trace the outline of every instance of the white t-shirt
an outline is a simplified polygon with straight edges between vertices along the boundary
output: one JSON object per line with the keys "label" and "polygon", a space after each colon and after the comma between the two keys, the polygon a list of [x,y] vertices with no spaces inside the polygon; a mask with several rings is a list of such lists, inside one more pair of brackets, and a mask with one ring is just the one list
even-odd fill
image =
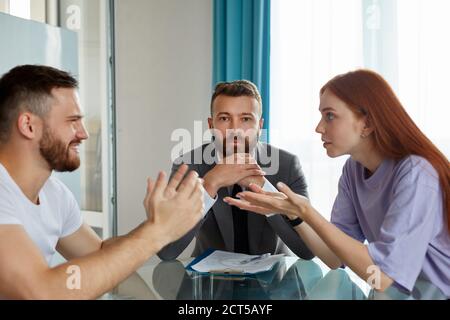
{"label": "white t-shirt", "polygon": [[39,205],[34,204],[24,195],[22,191],[9,174],[3,165],[0,164],[0,225],[22,225],[29,236],[39,249],[49,265],[56,250],[55,250],[58,240],[72,234],[80,228],[83,222],[79,207],[73,195],[65,185],[59,180],[52,176],[45,183],[39,194]]}

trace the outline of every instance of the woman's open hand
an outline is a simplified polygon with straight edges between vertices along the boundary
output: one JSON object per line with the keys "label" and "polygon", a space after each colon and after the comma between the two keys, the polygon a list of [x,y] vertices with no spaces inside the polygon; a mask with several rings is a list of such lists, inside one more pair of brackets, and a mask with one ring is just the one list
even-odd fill
{"label": "woman's open hand", "polygon": [[282,192],[266,192],[260,187],[252,183],[249,187],[251,191],[246,191],[242,192],[237,195],[238,199],[227,197],[223,200],[228,204],[236,206],[244,210],[250,211],[261,214],[266,215],[277,213],[281,213],[290,217],[299,217],[303,219],[305,213],[310,206],[309,200],[306,198],[293,192],[289,187],[282,183],[278,183],[277,187]]}

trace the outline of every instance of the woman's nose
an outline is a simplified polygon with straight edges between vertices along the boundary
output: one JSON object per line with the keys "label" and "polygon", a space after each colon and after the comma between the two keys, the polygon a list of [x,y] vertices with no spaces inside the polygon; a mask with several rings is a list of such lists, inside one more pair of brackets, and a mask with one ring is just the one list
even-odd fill
{"label": "woman's nose", "polygon": [[315,130],[318,133],[323,134],[324,132],[324,127],[322,122],[324,121],[320,120]]}

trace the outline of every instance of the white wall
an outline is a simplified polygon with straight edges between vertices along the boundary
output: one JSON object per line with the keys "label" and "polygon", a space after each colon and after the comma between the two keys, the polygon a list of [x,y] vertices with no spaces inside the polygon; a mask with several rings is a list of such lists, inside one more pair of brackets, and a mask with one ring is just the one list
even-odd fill
{"label": "white wall", "polygon": [[118,234],[125,234],[143,221],[145,216],[142,203],[145,192],[147,176],[155,177],[160,169],[168,171],[171,166],[171,148],[177,144],[170,141],[172,131],[177,128],[186,128],[192,132],[195,121],[203,120],[206,128],[206,119],[209,114],[209,103],[211,92],[212,66],[212,0],[120,0],[115,2],[116,8],[116,71],[118,146]]}

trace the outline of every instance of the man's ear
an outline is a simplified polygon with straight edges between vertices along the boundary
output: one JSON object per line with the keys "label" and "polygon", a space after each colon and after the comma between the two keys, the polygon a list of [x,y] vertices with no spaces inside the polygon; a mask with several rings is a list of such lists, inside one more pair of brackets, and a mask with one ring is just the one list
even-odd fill
{"label": "man's ear", "polygon": [[40,119],[35,115],[31,113],[27,112],[19,114],[19,116],[17,122],[17,128],[19,133],[24,137],[31,140],[36,138],[38,133],[39,121]]}
{"label": "man's ear", "polygon": [[209,129],[213,129],[213,119],[212,118],[208,118],[208,123]]}
{"label": "man's ear", "polygon": [[257,141],[260,141],[262,133],[264,122],[264,118],[261,118],[259,121],[259,126],[258,130]]}

